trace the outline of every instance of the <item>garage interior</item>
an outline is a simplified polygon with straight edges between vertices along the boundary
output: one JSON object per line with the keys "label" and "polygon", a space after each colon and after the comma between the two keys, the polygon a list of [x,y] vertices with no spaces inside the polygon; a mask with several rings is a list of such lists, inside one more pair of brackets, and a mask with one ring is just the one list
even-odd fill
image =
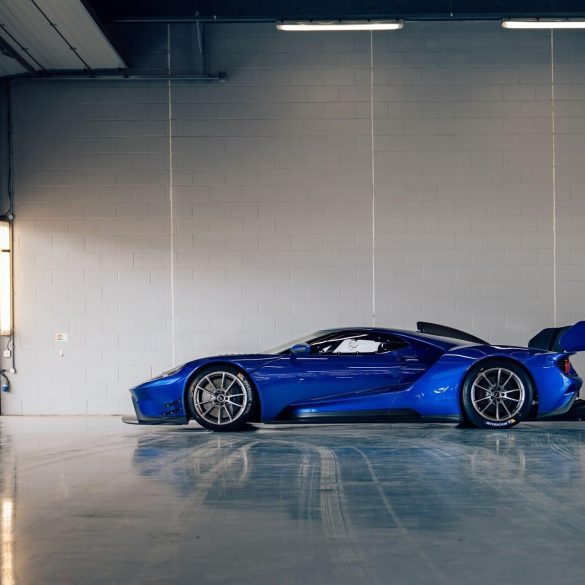
{"label": "garage interior", "polygon": [[[585,532],[585,422],[527,422],[506,431],[478,431],[445,424],[256,425],[252,432],[213,434],[191,421],[188,427],[122,425],[121,415],[134,414],[128,389],[176,365],[207,355],[257,352],[322,328],[374,325],[412,330],[420,320],[447,324],[496,343],[524,346],[540,330],[579,322],[585,316],[585,30],[585,6],[574,1],[416,0],[412,2],[293,2],[53,0],[1,0],[0,5],[0,203],[3,251],[13,264],[0,281],[0,314],[11,326],[2,332],[0,419],[0,571],[2,583],[317,583],[500,584],[578,583],[585,565],[581,545]],[[285,31],[276,24],[302,22],[398,22],[397,30]],[[544,26],[517,30],[501,26],[507,18]],[[570,358],[577,371],[585,372],[585,357]],[[572,27],[550,28],[547,18]]]}

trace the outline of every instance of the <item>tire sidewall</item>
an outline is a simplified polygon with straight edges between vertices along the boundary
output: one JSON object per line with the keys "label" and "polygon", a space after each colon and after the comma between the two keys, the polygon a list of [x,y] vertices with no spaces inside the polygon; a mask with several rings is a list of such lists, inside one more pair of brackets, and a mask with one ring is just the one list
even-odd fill
{"label": "tire sidewall", "polygon": [[[462,407],[464,420],[475,427],[494,430],[511,428],[526,419],[531,409],[534,396],[533,382],[524,369],[515,363],[505,360],[492,360],[478,364],[471,369],[464,380],[462,388]],[[481,416],[474,407],[471,400],[471,391],[473,384],[479,375],[484,371],[498,367],[505,368],[513,372],[521,381],[524,386],[525,392],[525,400],[520,411],[512,419],[505,421],[491,421]]]}
{"label": "tire sidewall", "polygon": [[[218,364],[219,365],[210,366],[198,371],[194,377],[189,382],[187,390],[187,402],[190,413],[192,417],[200,426],[213,431],[226,432],[240,430],[246,425],[255,402],[255,393],[249,378],[239,369],[233,366]],[[237,419],[231,423],[220,425],[214,424],[202,418],[198,413],[194,405],[194,395],[195,389],[200,380],[206,376],[215,372],[227,372],[236,376],[241,381],[247,395],[247,404],[245,409]]]}

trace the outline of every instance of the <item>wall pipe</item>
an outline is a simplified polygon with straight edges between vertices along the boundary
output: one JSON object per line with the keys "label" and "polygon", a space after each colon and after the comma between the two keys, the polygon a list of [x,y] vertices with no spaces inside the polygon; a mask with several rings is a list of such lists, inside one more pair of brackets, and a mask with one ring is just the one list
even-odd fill
{"label": "wall pipe", "polygon": [[226,74],[222,72],[215,74],[201,75],[203,74],[169,75],[150,75],[134,74],[123,72],[116,75],[111,73],[103,74],[98,71],[94,70],[93,74],[89,75],[83,71],[76,73],[55,74],[51,73],[38,75],[21,74],[12,76],[8,76],[2,79],[7,83],[23,79],[29,79],[49,81],[168,81],[181,81],[205,83],[218,83],[222,84],[226,82]]}

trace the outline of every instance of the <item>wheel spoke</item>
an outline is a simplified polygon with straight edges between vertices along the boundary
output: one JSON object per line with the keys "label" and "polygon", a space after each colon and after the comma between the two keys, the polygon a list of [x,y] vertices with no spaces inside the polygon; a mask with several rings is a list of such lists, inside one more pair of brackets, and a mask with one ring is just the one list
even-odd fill
{"label": "wheel spoke", "polygon": [[479,412],[483,414],[489,407],[489,406],[493,404],[493,400],[489,400],[491,401],[485,406],[483,410],[479,410],[481,411]]}
{"label": "wheel spoke", "polygon": [[229,397],[232,398],[246,395],[243,393],[239,393],[237,394],[230,394]]}
{"label": "wheel spoke", "polygon": [[225,384],[225,372],[222,372],[222,376],[221,387],[219,388],[223,389]]}
{"label": "wheel spoke", "polygon": [[508,378],[506,380],[502,385],[501,383],[501,387],[503,390],[510,381],[513,377],[513,372],[509,372]]}
{"label": "wheel spoke", "polygon": [[507,407],[503,401],[501,403],[502,406],[506,411],[509,417],[512,417],[512,414]]}
{"label": "wheel spoke", "polygon": [[225,410],[229,419],[230,423],[233,419],[229,411],[228,407],[224,405],[223,408],[225,408]]}
{"label": "wheel spoke", "polygon": [[483,386],[482,386],[477,382],[476,381],[474,385],[477,389],[478,388],[487,392],[490,392],[491,390],[490,388],[486,388]]}
{"label": "wheel spoke", "polygon": [[475,400],[476,404],[477,403],[481,401],[487,400],[491,400],[491,396],[485,396],[487,397],[483,397]]}
{"label": "wheel spoke", "polygon": [[239,404],[230,400],[226,399],[226,403],[239,407],[241,407],[244,405],[240,404]]}
{"label": "wheel spoke", "polygon": [[506,396],[506,397],[503,398],[507,401],[512,401],[517,403],[522,402],[520,399],[517,399]]}
{"label": "wheel spoke", "polygon": [[228,387],[225,389],[225,393],[227,393],[231,388],[236,381],[236,378],[234,377]]}
{"label": "wheel spoke", "polygon": [[213,403],[212,406],[204,412],[202,416],[205,417],[212,409],[213,411],[213,409],[215,405]]}
{"label": "wheel spoke", "polygon": [[483,377],[489,385],[491,387],[493,387],[493,385],[487,377],[483,371],[478,378],[478,379]]}
{"label": "wheel spoke", "polygon": [[216,390],[218,389],[215,385],[213,381],[209,376],[204,376],[206,377],[202,379],[205,380],[207,380],[210,385],[211,385],[214,390]]}
{"label": "wheel spoke", "polygon": [[213,394],[213,392],[201,385],[204,380],[203,380],[199,382],[196,388],[196,391],[206,392],[211,395]]}
{"label": "wheel spoke", "polygon": [[496,381],[496,385],[499,386],[500,386],[500,382],[502,369],[500,367],[498,370]]}
{"label": "wheel spoke", "polygon": [[500,421],[499,410],[499,404],[500,403],[496,402],[496,420]]}
{"label": "wheel spoke", "polygon": [[206,404],[212,402],[213,402],[212,398],[211,400],[200,401],[198,402],[194,402],[194,405],[201,405]]}

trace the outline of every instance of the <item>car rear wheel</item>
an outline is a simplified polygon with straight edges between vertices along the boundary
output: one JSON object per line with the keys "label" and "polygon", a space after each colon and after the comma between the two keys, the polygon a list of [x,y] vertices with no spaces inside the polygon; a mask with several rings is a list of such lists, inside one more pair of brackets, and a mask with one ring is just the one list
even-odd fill
{"label": "car rear wheel", "polygon": [[502,360],[479,365],[472,369],[464,382],[462,397],[464,418],[475,427],[484,428],[509,428],[517,424],[526,418],[531,408],[534,396],[533,384],[526,372],[519,366],[511,362]]}
{"label": "car rear wheel", "polygon": [[197,374],[190,384],[188,392],[188,400],[192,416],[201,426],[214,431],[233,431],[242,429],[250,418],[255,396],[251,383],[245,375],[237,369],[226,365],[208,368]]}

